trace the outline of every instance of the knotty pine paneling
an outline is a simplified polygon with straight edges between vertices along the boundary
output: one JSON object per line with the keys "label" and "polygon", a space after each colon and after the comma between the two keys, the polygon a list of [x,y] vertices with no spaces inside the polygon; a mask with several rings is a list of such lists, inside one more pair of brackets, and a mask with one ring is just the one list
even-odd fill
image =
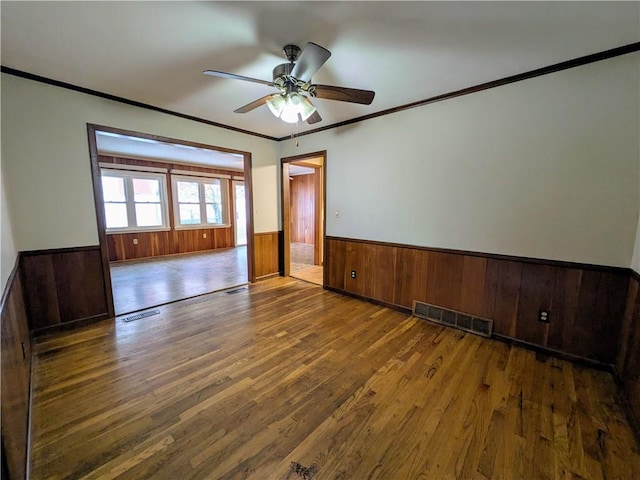
{"label": "knotty pine paneling", "polygon": [[253,243],[255,259],[255,274],[256,279],[280,273],[279,272],[279,242],[280,232],[267,232],[265,233],[256,233],[253,237]]}
{"label": "knotty pine paneling", "polygon": [[101,252],[98,246],[65,249],[27,252],[21,252],[20,268],[23,276],[27,311],[31,331],[81,320],[108,317],[108,303],[103,274]]}
{"label": "knotty pine paneling", "polygon": [[[366,298],[410,309],[414,300],[440,305],[447,308],[493,319],[495,334],[609,364],[614,364],[625,306],[627,287],[629,280],[627,272],[623,270],[547,262],[432,249],[331,237],[327,241],[327,287]],[[537,322],[540,309],[550,310],[551,314],[549,324]],[[356,279],[352,279],[350,273],[356,269]]]}
{"label": "knotty pine paneling", "polygon": [[7,284],[2,304],[1,321],[1,393],[2,397],[1,408],[1,430],[3,455],[8,472],[8,477],[12,479],[21,479],[26,478],[26,468],[30,385],[31,353],[27,312],[24,301],[23,283],[17,267]]}
{"label": "knotty pine paneling", "polygon": [[290,212],[291,226],[291,242],[313,244],[315,236],[315,217],[316,211],[315,202],[316,174],[315,170],[314,173],[303,175],[292,176],[289,183],[290,187],[290,199],[291,207]]}
{"label": "knotty pine paneling", "polygon": [[[230,183],[228,193],[229,219],[232,225],[225,227],[175,230],[174,225],[171,176],[167,173],[168,205],[169,224],[172,230],[166,231],[114,234],[107,234],[107,242],[109,261],[119,261],[182,253],[187,253],[224,248],[230,248],[234,246],[233,191]],[[172,169],[213,174],[232,175],[240,175],[240,172],[202,166],[187,165],[140,159],[131,159],[111,156],[99,155],[99,162],[117,165],[128,165]],[[134,238],[139,243],[133,244]]]}

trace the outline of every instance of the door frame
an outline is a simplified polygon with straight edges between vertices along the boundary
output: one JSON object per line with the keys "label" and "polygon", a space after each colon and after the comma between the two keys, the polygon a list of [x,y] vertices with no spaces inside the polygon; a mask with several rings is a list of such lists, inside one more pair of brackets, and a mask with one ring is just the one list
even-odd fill
{"label": "door frame", "polygon": [[[321,246],[323,259],[322,263],[323,269],[323,287],[327,284],[326,277],[327,271],[324,259],[324,255],[326,251],[326,179],[327,159],[326,150],[316,152],[281,158],[281,203],[283,242],[281,253],[282,262],[281,275],[286,276],[290,276],[290,245],[291,233],[290,221],[291,217],[290,206],[291,195],[289,181],[289,163],[303,163],[307,160],[321,158],[322,162],[321,166],[309,163],[304,166],[321,169],[321,185],[319,190],[316,182],[315,221],[315,226],[314,243],[316,247]],[[320,219],[317,218],[320,203],[322,206],[322,214]],[[322,201],[318,202],[318,193],[321,193]]]}
{"label": "door frame", "polygon": [[104,207],[104,201],[98,155],[96,135],[98,131],[137,137],[156,141],[208,149],[222,152],[238,154],[243,156],[243,174],[245,186],[246,223],[247,233],[247,257],[248,281],[252,283],[256,282],[255,275],[255,261],[253,239],[254,234],[253,213],[253,199],[251,177],[252,160],[251,153],[232,149],[167,137],[94,124],[87,123],[87,132],[89,145],[90,161],[99,243],[101,254],[105,292],[109,317],[115,317],[115,312],[106,233]]}

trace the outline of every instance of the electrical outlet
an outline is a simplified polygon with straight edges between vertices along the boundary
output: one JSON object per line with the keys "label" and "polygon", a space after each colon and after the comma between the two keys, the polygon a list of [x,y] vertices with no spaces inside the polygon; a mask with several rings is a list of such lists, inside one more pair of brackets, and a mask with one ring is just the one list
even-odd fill
{"label": "electrical outlet", "polygon": [[543,309],[539,310],[538,319],[539,322],[545,323],[549,323],[550,316],[550,312],[547,310],[541,310]]}
{"label": "electrical outlet", "polygon": [[356,272],[355,270],[351,270],[351,278],[354,279],[356,278]]}
{"label": "electrical outlet", "polygon": [[138,244],[138,239],[134,238],[133,240],[133,244],[136,245]]}
{"label": "electrical outlet", "polygon": [[207,234],[205,233],[203,233],[203,238],[206,239],[207,238]]}

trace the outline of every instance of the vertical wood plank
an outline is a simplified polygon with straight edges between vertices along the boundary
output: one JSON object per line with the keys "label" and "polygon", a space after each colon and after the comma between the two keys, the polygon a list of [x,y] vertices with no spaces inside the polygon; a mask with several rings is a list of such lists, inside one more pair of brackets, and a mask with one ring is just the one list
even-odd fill
{"label": "vertical wood plank", "polygon": [[56,287],[60,316],[60,322],[65,322],[92,317],[103,314],[107,311],[107,305],[100,253],[98,249],[85,251],[55,254],[52,255],[53,267],[55,271]]}
{"label": "vertical wood plank", "polygon": [[485,283],[487,275],[487,258],[477,257],[466,255],[463,258],[463,269],[460,293],[460,305],[459,310],[463,312],[470,313],[474,315],[483,316],[484,310]]}
{"label": "vertical wood plank", "polygon": [[0,377],[2,402],[1,403],[3,463],[5,459],[9,477],[18,479],[25,478],[26,473],[29,403],[31,357],[27,311],[24,301],[22,280],[20,275],[17,271],[9,280],[6,287],[6,295],[3,299],[1,318],[0,348],[1,358],[1,370]]}
{"label": "vertical wood plank", "polygon": [[21,267],[24,280],[27,302],[28,317],[30,321],[30,328],[35,329],[47,326],[59,324],[61,322],[57,295],[55,273],[51,255],[39,255],[35,256],[24,256],[21,261]]}
{"label": "vertical wood plank", "polygon": [[498,262],[498,280],[496,290],[494,313],[494,331],[499,334],[515,337],[522,272],[522,264],[518,262],[499,260]]}
{"label": "vertical wood plank", "polygon": [[414,300],[423,302],[427,302],[427,278],[428,270],[429,252],[423,250],[407,248],[396,248],[396,269],[395,273],[396,285],[395,293],[393,303],[405,307],[412,308]]}
{"label": "vertical wood plank", "polygon": [[255,276],[258,278],[278,273],[279,272],[278,253],[278,244],[279,232],[254,233],[254,244],[256,264]]}
{"label": "vertical wood plank", "polygon": [[553,308],[551,314],[549,328],[549,333],[547,345],[551,348],[565,350],[565,345],[570,345],[572,341],[573,331],[574,326],[577,319],[577,307],[582,275],[582,269],[557,268],[556,271],[556,277],[553,302]]}
{"label": "vertical wood plank", "polygon": [[483,310],[481,316],[486,318],[493,319],[495,310],[497,288],[499,279],[500,263],[493,259],[488,259],[485,272],[485,279],[483,301]]}
{"label": "vertical wood plank", "polygon": [[371,270],[373,273],[373,285],[372,298],[376,298],[388,303],[393,303],[395,298],[396,280],[396,248],[388,246],[379,245],[372,248],[372,261]]}
{"label": "vertical wood plank", "polygon": [[460,310],[461,287],[463,274],[464,256],[450,253],[435,252],[431,252],[430,257],[427,281],[427,293],[428,303],[430,303],[455,310]]}
{"label": "vertical wood plank", "polygon": [[327,277],[327,286],[341,290],[345,290],[345,275],[346,253],[346,242],[341,240],[333,239],[327,239],[326,266],[328,270]]}
{"label": "vertical wood plank", "polygon": [[516,338],[539,345],[546,345],[546,340],[548,325],[538,321],[539,310],[551,311],[555,281],[555,267],[533,264],[523,264],[520,288],[516,329]]}

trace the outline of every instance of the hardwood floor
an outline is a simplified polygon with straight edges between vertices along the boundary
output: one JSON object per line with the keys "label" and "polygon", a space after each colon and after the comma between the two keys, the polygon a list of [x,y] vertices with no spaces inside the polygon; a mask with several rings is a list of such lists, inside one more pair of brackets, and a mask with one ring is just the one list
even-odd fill
{"label": "hardwood floor", "polygon": [[309,244],[292,242],[290,245],[290,276],[322,286],[323,284],[323,266],[314,264],[314,244]]}
{"label": "hardwood floor", "polygon": [[233,294],[221,292],[160,307],[161,314],[130,322],[107,322],[37,340],[34,359],[31,464],[31,479],[312,479],[513,479],[580,478],[585,479],[640,478],[639,453],[620,407],[611,375],[440,326],[289,278],[276,278],[256,283]]}
{"label": "hardwood floor", "polygon": [[234,248],[222,249],[179,255],[174,255],[110,263],[115,310],[116,316],[195,296],[244,284],[248,282],[246,250],[246,246]]}

